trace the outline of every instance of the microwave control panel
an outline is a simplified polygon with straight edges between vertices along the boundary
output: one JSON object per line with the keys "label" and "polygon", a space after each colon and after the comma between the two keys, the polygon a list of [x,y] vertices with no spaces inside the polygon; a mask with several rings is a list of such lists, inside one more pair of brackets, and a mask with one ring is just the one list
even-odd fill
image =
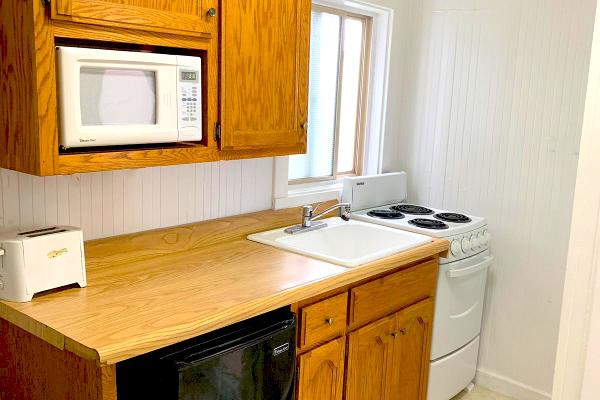
{"label": "microwave control panel", "polygon": [[[201,70],[201,63],[199,58],[193,57],[177,57],[186,61],[185,65],[179,64],[178,71],[178,113],[179,120],[178,124],[179,136],[179,141],[198,141],[202,139],[202,113]],[[195,61],[194,63],[189,61]],[[192,66],[191,64],[197,64]]]}

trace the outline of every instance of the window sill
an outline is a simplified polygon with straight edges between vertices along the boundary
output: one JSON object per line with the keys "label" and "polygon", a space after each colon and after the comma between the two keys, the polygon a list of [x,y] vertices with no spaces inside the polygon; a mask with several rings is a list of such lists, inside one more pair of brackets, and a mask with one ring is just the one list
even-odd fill
{"label": "window sill", "polygon": [[334,181],[328,181],[291,185],[288,186],[287,196],[274,199],[273,207],[277,210],[280,209],[296,207],[308,204],[316,203],[335,199],[340,200],[342,189],[342,180],[336,180]]}

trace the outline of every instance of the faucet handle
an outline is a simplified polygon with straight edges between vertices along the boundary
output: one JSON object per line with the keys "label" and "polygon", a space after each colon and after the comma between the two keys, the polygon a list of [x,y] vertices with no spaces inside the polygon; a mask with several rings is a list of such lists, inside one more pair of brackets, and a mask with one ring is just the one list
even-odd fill
{"label": "faucet handle", "polygon": [[312,217],[314,211],[312,205],[305,205],[302,210],[303,214],[303,217]]}
{"label": "faucet handle", "polygon": [[351,203],[343,203],[343,204],[340,211],[340,216],[344,221],[348,221],[350,220],[351,208]]}

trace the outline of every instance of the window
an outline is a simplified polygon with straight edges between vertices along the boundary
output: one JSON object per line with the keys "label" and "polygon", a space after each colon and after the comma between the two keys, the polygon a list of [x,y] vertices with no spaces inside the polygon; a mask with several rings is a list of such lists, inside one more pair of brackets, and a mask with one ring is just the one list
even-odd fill
{"label": "window", "polygon": [[311,35],[308,146],[307,154],[289,157],[288,180],[293,183],[338,179],[341,175],[361,174],[364,148],[365,115],[369,50],[369,40],[371,33],[371,18],[335,9],[313,5]]}

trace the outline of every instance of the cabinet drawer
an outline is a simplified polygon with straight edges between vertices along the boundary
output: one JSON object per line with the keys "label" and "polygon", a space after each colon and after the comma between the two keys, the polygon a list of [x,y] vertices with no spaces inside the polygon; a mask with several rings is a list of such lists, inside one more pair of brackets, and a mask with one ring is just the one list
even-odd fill
{"label": "cabinet drawer", "polygon": [[434,295],[437,281],[438,261],[433,260],[408,269],[400,271],[351,289],[350,294],[350,325],[358,325],[373,320],[407,306]]}
{"label": "cabinet drawer", "polygon": [[341,294],[302,308],[301,313],[301,322],[300,347],[306,347],[344,334],[347,320],[347,292]]}

